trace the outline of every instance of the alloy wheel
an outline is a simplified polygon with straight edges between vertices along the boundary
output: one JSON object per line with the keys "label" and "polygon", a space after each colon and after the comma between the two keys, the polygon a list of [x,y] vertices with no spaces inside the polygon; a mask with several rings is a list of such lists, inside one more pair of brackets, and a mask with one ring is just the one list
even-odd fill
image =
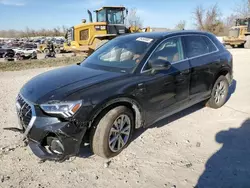
{"label": "alloy wheel", "polygon": [[215,90],[214,99],[216,104],[218,104],[224,99],[226,92],[226,86],[224,82],[222,81],[220,81],[217,85]]}
{"label": "alloy wheel", "polygon": [[131,131],[131,120],[128,115],[124,114],[123,114],[119,116],[118,117],[114,122],[109,134],[109,147],[112,152],[118,152],[128,143]]}

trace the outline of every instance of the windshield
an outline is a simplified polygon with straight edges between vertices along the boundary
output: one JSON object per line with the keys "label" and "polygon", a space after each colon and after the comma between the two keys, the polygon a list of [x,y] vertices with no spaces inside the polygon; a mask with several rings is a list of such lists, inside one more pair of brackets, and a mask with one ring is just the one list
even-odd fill
{"label": "windshield", "polygon": [[112,9],[107,11],[108,19],[108,23],[111,24],[124,24],[123,17],[123,11],[119,9]]}
{"label": "windshield", "polygon": [[141,61],[147,52],[154,42],[154,39],[150,38],[141,37],[133,36],[127,36],[123,37],[118,37],[112,40],[97,50],[82,63],[82,66],[86,66],[88,67],[101,69],[113,71],[126,72],[132,72],[137,66]]}
{"label": "windshield", "polygon": [[247,26],[248,24],[248,20],[246,19],[238,19],[236,22],[236,26]]}
{"label": "windshield", "polygon": [[97,21],[100,22],[106,22],[106,10],[104,9],[102,10],[97,12]]}

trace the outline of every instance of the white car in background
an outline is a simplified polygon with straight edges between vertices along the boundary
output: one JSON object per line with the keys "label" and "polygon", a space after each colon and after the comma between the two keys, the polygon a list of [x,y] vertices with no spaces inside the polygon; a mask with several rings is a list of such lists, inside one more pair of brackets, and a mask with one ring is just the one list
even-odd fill
{"label": "white car in background", "polygon": [[17,59],[17,60],[32,59],[37,59],[37,51],[36,49],[28,48],[17,48],[12,50],[16,51],[15,52],[15,55]]}
{"label": "white car in background", "polygon": [[37,52],[37,50],[36,49],[28,48],[17,48],[12,50],[16,51],[14,52],[17,53],[22,53],[26,55],[29,55],[35,52],[36,54]]}

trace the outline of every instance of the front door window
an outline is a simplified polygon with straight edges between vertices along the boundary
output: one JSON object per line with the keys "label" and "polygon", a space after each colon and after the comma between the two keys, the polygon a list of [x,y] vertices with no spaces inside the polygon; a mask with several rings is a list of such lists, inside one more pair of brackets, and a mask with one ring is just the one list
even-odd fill
{"label": "front door window", "polygon": [[182,46],[181,39],[180,37],[176,37],[168,39],[167,39],[159,45],[151,56],[149,60],[145,66],[143,71],[149,70],[151,69],[150,64],[151,62],[156,60],[158,59],[162,59],[167,61],[171,63],[174,63],[183,60],[184,58]]}

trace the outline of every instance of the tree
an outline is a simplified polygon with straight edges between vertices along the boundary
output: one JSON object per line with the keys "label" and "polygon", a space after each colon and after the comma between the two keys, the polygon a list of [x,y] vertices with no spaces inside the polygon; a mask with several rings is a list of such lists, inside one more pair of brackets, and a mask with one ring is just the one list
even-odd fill
{"label": "tree", "polygon": [[62,33],[65,35],[68,29],[64,24],[62,27]]}
{"label": "tree", "polygon": [[136,8],[132,8],[129,12],[127,21],[128,23],[128,27],[141,28],[142,28],[143,22],[140,17],[140,16],[137,15],[137,10]]}
{"label": "tree", "polygon": [[206,10],[201,6],[197,6],[194,12],[195,24],[196,25],[198,30],[207,31],[216,34],[223,32],[224,26],[224,25],[221,18],[221,14],[217,4],[215,4],[210,8]]}
{"label": "tree", "polygon": [[184,30],[186,25],[186,21],[185,20],[181,20],[175,27],[176,30]]}
{"label": "tree", "polygon": [[229,33],[230,28],[234,26],[235,24],[235,22],[238,16],[236,14],[232,14],[230,15],[225,18],[223,22],[224,24],[224,35],[228,35]]}
{"label": "tree", "polygon": [[234,10],[235,14],[239,17],[245,18],[246,17],[250,17],[250,0],[242,0],[242,3],[240,3],[237,5],[236,6]]}

